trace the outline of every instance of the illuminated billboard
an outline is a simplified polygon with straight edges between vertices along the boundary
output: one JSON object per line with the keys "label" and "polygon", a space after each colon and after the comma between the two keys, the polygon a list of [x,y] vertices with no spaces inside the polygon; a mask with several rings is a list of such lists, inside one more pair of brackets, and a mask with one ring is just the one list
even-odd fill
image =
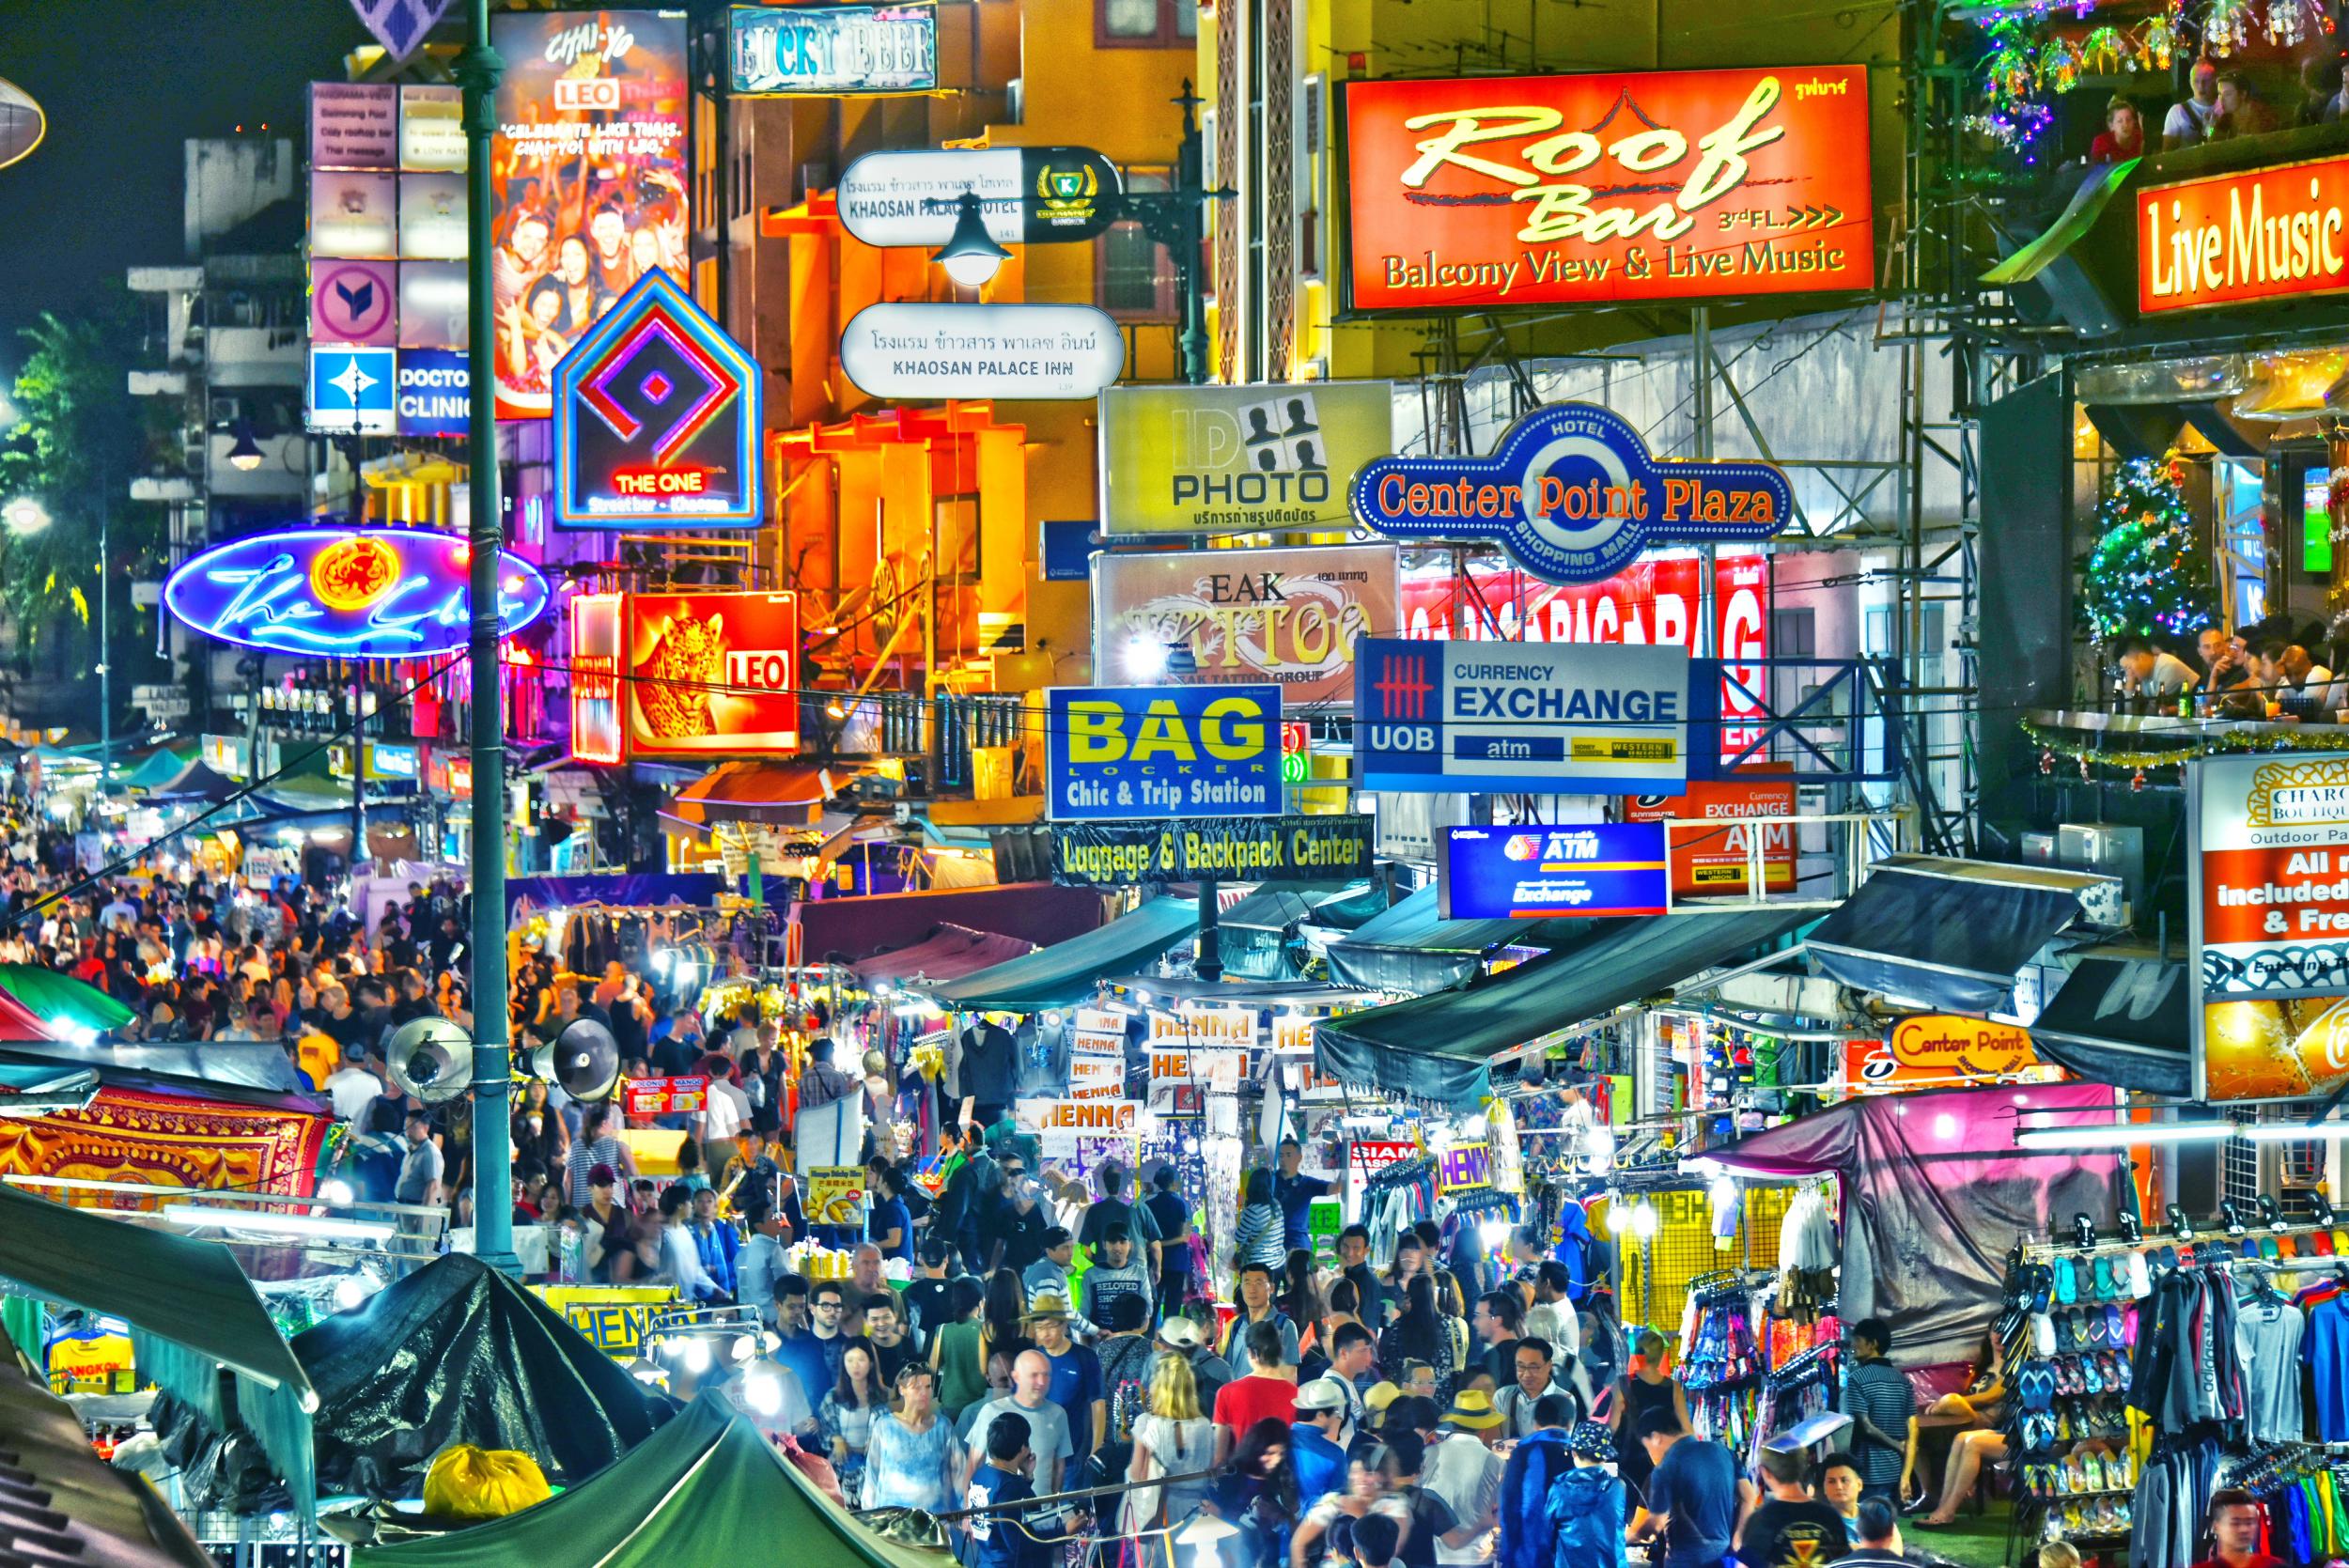
{"label": "illuminated billboard", "polygon": [[2349,287],[2349,157],[2335,157],[2151,187],[2138,193],[2139,306],[2143,314],[2333,292]]}
{"label": "illuminated billboard", "polygon": [[491,147],[499,418],[545,418],[552,408],[554,368],[569,347],[653,267],[689,276],[688,127],[690,121],[685,21],[682,12],[599,9],[557,12],[500,12],[491,16],[491,44],[506,64],[495,99],[496,130]]}
{"label": "illuminated billboard", "polygon": [[1182,532],[1208,534],[1330,528],[1345,520],[1350,481],[1361,465],[1393,453],[1392,384],[1384,380],[1233,385],[1141,385],[1111,387],[1102,394],[1098,435],[1101,531],[1110,534]]}
{"label": "illuminated billboard", "polygon": [[1341,114],[1346,138],[1345,280],[1352,310],[1446,310],[1867,289],[1875,283],[1867,68],[1852,65],[1498,78],[1362,81],[1344,85]]}
{"label": "illuminated billboard", "polygon": [[[461,650],[470,640],[469,546],[459,536],[414,529],[288,529],[252,536],[207,550],[179,567],[163,585],[164,603],[175,618],[204,635],[273,653],[356,658],[415,658]],[[510,552],[501,552],[500,615],[503,633],[510,635],[534,622],[549,606],[550,589],[537,569]]]}
{"label": "illuminated billboard", "polygon": [[629,595],[619,661],[628,673],[623,699],[627,750],[630,756],[730,757],[795,753],[799,745],[799,613],[794,594],[690,591]]}
{"label": "illuminated billboard", "polygon": [[1095,669],[1107,676],[1171,685],[1275,682],[1295,708],[1350,704],[1355,692],[1355,644],[1359,637],[1385,634],[1398,624],[1397,558],[1392,545],[1368,544],[1275,549],[1102,553],[1094,558]]}

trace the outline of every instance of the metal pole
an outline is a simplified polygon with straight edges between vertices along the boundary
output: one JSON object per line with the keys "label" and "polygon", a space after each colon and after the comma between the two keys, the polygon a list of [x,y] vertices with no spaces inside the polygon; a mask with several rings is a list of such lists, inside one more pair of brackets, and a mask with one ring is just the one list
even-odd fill
{"label": "metal pole", "polygon": [[108,525],[111,510],[110,486],[111,474],[101,483],[98,549],[98,577],[101,654],[98,668],[101,682],[101,765],[100,827],[102,831],[105,802],[110,801],[113,778],[112,737],[110,603],[110,556],[108,549]]}
{"label": "metal pole", "polygon": [[489,45],[489,0],[467,0],[468,45],[456,65],[463,87],[469,192],[469,354],[470,647],[473,901],[471,1000],[474,1039],[473,1067],[473,1172],[476,1256],[491,1266],[518,1275],[511,1228],[510,1079],[505,914],[505,774],[501,697],[499,581],[502,531],[496,440],[490,152],[495,91],[504,65]]}
{"label": "metal pole", "polygon": [[1183,317],[1180,343],[1184,380],[1190,384],[1204,384],[1208,379],[1208,342],[1205,325],[1205,291],[1200,264],[1206,202],[1209,199],[1204,184],[1204,143],[1196,112],[1202,102],[1187,78],[1177,102],[1183,109],[1183,134],[1178,152],[1177,184],[1181,194],[1178,221],[1181,241],[1175,248]]}
{"label": "metal pole", "polygon": [[[1714,358],[1708,307],[1700,303],[1692,310],[1693,398],[1694,439],[1691,456],[1701,461],[1711,461],[1714,456],[1712,433],[1714,406]],[[1709,541],[1701,546],[1699,598],[1699,626],[1690,646],[1697,658],[1719,657],[1717,642],[1716,567],[1717,547]]]}
{"label": "metal pole", "polygon": [[1221,981],[1225,970],[1220,954],[1220,912],[1218,880],[1212,877],[1202,879],[1199,885],[1199,921],[1194,971],[1198,979],[1211,983]]}

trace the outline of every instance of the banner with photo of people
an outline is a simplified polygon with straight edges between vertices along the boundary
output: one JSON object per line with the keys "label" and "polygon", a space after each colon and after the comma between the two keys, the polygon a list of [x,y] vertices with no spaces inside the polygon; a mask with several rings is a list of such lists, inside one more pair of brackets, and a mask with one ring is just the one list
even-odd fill
{"label": "banner with photo of people", "polygon": [[503,420],[549,416],[554,366],[565,351],[647,271],[658,265],[678,279],[690,277],[687,38],[682,13],[603,9],[588,11],[499,13],[491,18],[491,44],[506,64],[495,99],[497,126],[491,147],[498,416]]}

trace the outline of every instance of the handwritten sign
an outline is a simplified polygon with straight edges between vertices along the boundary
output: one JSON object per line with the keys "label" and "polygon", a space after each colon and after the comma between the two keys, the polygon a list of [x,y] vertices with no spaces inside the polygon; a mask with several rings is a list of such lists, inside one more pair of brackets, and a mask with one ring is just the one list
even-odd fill
{"label": "handwritten sign", "polygon": [[1237,1049],[1170,1048],[1154,1045],[1150,1052],[1149,1104],[1153,1110],[1178,1110],[1186,1109],[1181,1101],[1210,1092],[1236,1095],[1246,1069],[1247,1051]]}

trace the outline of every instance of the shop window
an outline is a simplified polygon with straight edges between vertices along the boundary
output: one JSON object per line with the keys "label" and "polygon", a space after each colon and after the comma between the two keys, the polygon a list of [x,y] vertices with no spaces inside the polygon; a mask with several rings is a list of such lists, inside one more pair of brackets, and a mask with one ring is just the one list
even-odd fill
{"label": "shop window", "polygon": [[1096,0],[1097,47],[1156,47],[1186,44],[1197,37],[1197,0]]}
{"label": "shop window", "polygon": [[[1096,242],[1097,299],[1100,307],[1118,320],[1164,321],[1179,318],[1178,282],[1170,249],[1148,238],[1140,221],[1126,220],[1116,223]],[[1124,176],[1127,190],[1137,192],[1163,192],[1171,187],[1167,171],[1127,169]]]}

